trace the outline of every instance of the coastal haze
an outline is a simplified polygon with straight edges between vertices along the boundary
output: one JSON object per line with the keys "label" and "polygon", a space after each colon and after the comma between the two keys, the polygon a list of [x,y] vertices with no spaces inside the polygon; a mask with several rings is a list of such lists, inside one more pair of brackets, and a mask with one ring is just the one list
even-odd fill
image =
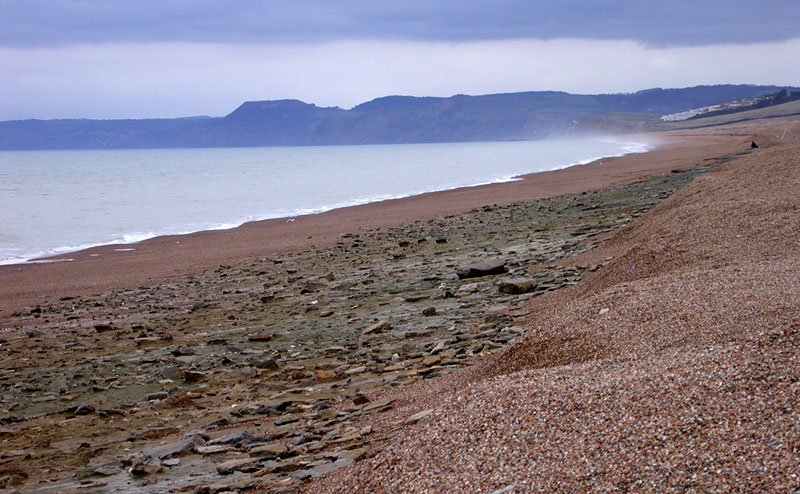
{"label": "coastal haze", "polygon": [[608,94],[573,94],[557,91],[545,91],[471,96],[462,94],[445,98],[429,97],[387,96],[362,103],[348,110],[336,107],[322,107],[296,100],[262,101],[247,101],[223,118],[191,117],[172,119],[120,120],[28,120],[0,122],[0,149],[82,149],[277,146],[523,140],[618,134],[663,130],[662,116],[723,103],[784,94],[782,101],[800,97],[797,86],[717,85],[669,89],[655,88],[630,93]]}

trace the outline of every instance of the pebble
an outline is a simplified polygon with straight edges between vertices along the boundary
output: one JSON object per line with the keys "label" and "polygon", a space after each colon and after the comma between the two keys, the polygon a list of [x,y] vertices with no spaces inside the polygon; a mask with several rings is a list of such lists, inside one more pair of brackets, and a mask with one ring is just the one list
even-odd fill
{"label": "pebble", "polygon": [[417,423],[433,413],[433,409],[429,409],[415,414],[410,416],[404,421],[404,425],[412,425]]}

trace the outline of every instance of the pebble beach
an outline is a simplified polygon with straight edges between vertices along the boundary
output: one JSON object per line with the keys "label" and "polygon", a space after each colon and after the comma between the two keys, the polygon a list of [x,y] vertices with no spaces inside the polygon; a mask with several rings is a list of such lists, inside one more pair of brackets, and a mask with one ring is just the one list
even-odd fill
{"label": "pebble beach", "polygon": [[525,177],[521,181],[440,192],[293,218],[251,223],[235,229],[153,239],[129,246],[106,246],[61,256],[72,261],[0,267],[0,387],[0,492],[377,492],[753,492],[792,492],[800,487],[798,272],[798,181],[800,125],[790,118],[661,134],[653,151]]}

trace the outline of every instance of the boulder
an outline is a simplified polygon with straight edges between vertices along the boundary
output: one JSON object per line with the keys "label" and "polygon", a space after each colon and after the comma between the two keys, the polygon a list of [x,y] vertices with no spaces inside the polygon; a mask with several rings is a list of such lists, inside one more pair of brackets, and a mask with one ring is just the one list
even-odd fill
{"label": "boulder", "polygon": [[259,469],[258,459],[254,458],[238,458],[221,463],[217,467],[217,472],[221,475],[226,475],[231,474],[237,471],[246,472],[251,472]]}
{"label": "boulder", "polygon": [[365,329],[362,333],[364,335],[376,334],[388,330],[392,328],[392,324],[388,321],[382,320]]}
{"label": "boulder", "polygon": [[489,260],[469,265],[463,266],[457,269],[456,273],[459,279],[465,279],[500,274],[507,273],[506,260],[496,259],[494,260]]}
{"label": "boulder", "polygon": [[273,443],[266,445],[260,446],[250,449],[249,453],[251,457],[272,460],[281,457],[285,457],[288,453],[288,449],[283,443]]}
{"label": "boulder", "polygon": [[213,440],[208,443],[209,446],[234,444],[237,445],[260,441],[262,439],[252,435],[247,431],[241,430],[243,431],[238,431],[223,437]]}
{"label": "boulder", "polygon": [[174,443],[144,450],[141,453],[145,458],[161,460],[177,456],[188,454],[194,451],[195,446],[202,446],[206,442],[198,435],[193,435]]}
{"label": "boulder", "polygon": [[509,294],[522,294],[534,291],[537,287],[537,281],[529,278],[506,278],[498,281],[497,285],[500,293]]}

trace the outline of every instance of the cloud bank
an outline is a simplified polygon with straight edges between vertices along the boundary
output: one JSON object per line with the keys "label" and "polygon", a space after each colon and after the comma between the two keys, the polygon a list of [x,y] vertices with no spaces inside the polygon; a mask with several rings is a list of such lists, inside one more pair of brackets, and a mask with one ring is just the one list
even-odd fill
{"label": "cloud bank", "polygon": [[670,46],[781,41],[800,35],[800,4],[795,0],[561,0],[553,2],[535,2],[528,0],[472,0],[466,4],[460,0],[271,0],[139,0],[126,2],[102,0],[0,0],[0,46],[54,46],[74,44],[168,42],[258,44],[335,41],[345,39],[358,39],[467,41],[501,39],[549,39],[561,37],[600,39],[634,39],[647,44]]}
{"label": "cloud bank", "polygon": [[349,107],[372,98],[391,94],[441,96],[537,90],[560,90],[577,93],[629,92],[652,87],[682,87],[700,84],[739,83],[800,85],[800,65],[793,62],[800,51],[800,37],[780,42],[661,47],[625,40],[560,39],[544,40],[529,39],[456,42],[440,41],[356,40],[300,44],[278,43],[256,44],[191,43],[183,42],[120,43],[0,48],[0,65],[3,69],[0,93],[14,96],[0,100],[0,120],[31,118],[132,118],[227,114],[244,100],[296,98],[322,106]]}

